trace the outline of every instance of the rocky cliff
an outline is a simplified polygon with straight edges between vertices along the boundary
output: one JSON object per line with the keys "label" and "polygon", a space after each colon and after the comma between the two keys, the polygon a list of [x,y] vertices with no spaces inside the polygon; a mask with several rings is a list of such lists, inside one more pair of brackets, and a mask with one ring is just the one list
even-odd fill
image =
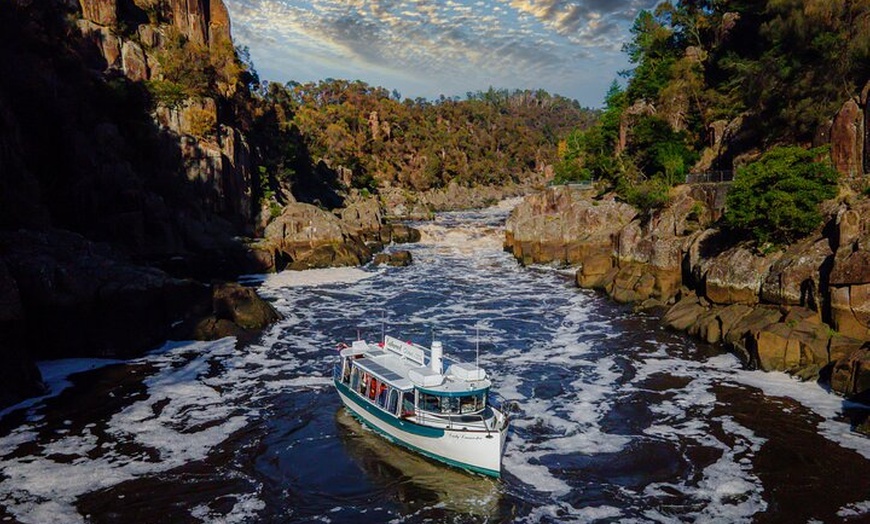
{"label": "rocky cliff", "polygon": [[[43,3],[8,1],[0,12],[0,201],[0,332],[4,380],[0,389],[0,406],[40,391],[34,359],[79,356],[130,356],[155,346],[170,336],[244,334],[274,319],[274,310],[255,297],[183,277],[229,278],[257,261],[236,238],[253,231],[255,197],[250,175],[252,151],[238,125],[238,95],[245,87],[218,73],[213,90],[202,96],[185,96],[172,105],[155,97],[150,83],[163,79],[161,59],[170,38],[201,44],[208,57],[219,57],[232,47],[226,10],[220,0],[83,0],[79,2],[52,0]],[[238,316],[243,309],[257,313]],[[173,324],[186,330],[173,332]]]}
{"label": "rocky cliff", "polygon": [[826,204],[827,225],[815,234],[780,251],[762,254],[709,226],[715,213],[703,188],[684,185],[673,188],[669,206],[649,216],[639,216],[632,208],[607,196],[600,197],[590,190],[557,187],[526,198],[512,213],[507,222],[505,246],[523,264],[554,263],[577,266],[576,279],[580,287],[601,289],[618,301],[665,309],[664,323],[713,343],[726,343],[751,366],[766,370],[783,370],[805,379],[825,379],[841,395],[870,395],[870,277],[870,201],[860,196]]}

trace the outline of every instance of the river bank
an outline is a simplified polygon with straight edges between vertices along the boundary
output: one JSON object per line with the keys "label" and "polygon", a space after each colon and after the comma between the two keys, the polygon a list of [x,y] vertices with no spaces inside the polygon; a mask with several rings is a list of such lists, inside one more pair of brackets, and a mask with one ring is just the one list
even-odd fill
{"label": "river bank", "polygon": [[[668,207],[650,216],[640,216],[636,210],[610,196],[599,196],[591,189],[555,187],[526,198],[507,218],[504,246],[524,265],[553,263],[576,266],[576,282],[580,287],[600,290],[618,302],[633,303],[640,309],[660,309],[665,324],[734,351],[747,367],[769,371],[785,371],[804,380],[817,380],[844,396],[865,402],[870,383],[870,316],[866,290],[870,289],[870,265],[866,264],[870,225],[863,217],[870,216],[870,204],[863,198],[855,197],[826,205],[827,224],[812,236],[781,250],[763,254],[711,227],[716,214],[708,189],[681,185],[675,189]],[[851,423],[856,430],[870,433],[866,410],[856,410]]]}

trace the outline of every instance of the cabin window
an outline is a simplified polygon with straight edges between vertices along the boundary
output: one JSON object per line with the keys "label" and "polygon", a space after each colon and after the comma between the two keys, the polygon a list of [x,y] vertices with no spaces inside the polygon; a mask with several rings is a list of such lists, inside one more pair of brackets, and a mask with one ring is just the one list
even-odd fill
{"label": "cabin window", "polygon": [[351,373],[351,369],[350,362],[346,359],[342,359],[342,366],[343,370],[342,375],[342,380],[341,378],[342,383],[348,384],[350,380]]}
{"label": "cabin window", "polygon": [[387,410],[391,413],[396,413],[397,411],[398,401],[399,395],[398,391],[394,389],[390,389],[389,396],[389,401],[387,406]]}
{"label": "cabin window", "polygon": [[455,396],[442,396],[425,393],[419,393],[419,408],[425,411],[450,415],[476,413],[482,411],[486,406],[485,402],[486,394],[484,391],[473,395]]}
{"label": "cabin window", "polygon": [[409,416],[414,414],[414,396],[409,392],[407,393],[403,393],[402,398],[402,416]]}
{"label": "cabin window", "polygon": [[478,412],[485,408],[485,393],[479,393],[479,394],[460,397],[460,411],[462,414]]}
{"label": "cabin window", "polygon": [[376,394],[376,402],[379,407],[385,407],[387,401],[388,391],[388,386],[382,382],[378,382],[378,390]]}
{"label": "cabin window", "polygon": [[350,385],[351,389],[355,391],[359,391],[360,373],[357,368],[353,368],[351,372]]}
{"label": "cabin window", "polygon": [[433,412],[440,412],[440,397],[424,393],[420,393],[419,398],[419,408],[424,411]]}

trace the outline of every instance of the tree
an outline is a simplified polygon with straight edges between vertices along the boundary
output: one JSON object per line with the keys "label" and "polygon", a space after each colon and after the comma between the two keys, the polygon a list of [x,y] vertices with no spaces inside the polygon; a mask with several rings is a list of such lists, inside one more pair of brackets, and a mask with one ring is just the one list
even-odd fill
{"label": "tree", "polygon": [[821,224],[822,217],[818,207],[821,202],[837,195],[837,173],[828,162],[821,162],[816,160],[825,153],[824,147],[808,150],[793,146],[772,148],[757,161],[738,170],[727,196],[725,218],[726,224],[733,229],[747,232],[760,243],[786,244],[808,234]]}

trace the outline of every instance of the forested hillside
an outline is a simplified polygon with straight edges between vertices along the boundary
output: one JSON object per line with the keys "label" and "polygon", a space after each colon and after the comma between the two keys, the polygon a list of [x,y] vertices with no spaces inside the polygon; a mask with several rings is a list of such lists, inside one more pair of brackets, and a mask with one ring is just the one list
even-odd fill
{"label": "forested hillside", "polygon": [[404,99],[382,87],[372,87],[362,82],[330,79],[315,83],[266,84],[259,94],[267,113],[261,118],[267,123],[260,135],[266,145],[263,168],[270,177],[273,193],[281,183],[296,186],[296,197],[310,198],[312,181],[320,184],[334,178],[340,189],[354,188],[376,193],[379,187],[392,186],[418,191],[441,187],[453,182],[466,186],[516,183],[541,174],[557,160],[558,138],[576,127],[585,128],[594,120],[596,112],[581,107],[574,101],[542,91],[521,91],[493,90],[468,94],[464,100],[441,97],[438,101]]}
{"label": "forested hillside", "polygon": [[[862,91],[870,75],[870,3],[865,0],[684,0],[660,3],[653,12],[642,12],[633,23],[631,42],[624,48],[632,63],[624,88],[616,81],[607,96],[605,111],[599,123],[591,130],[570,133],[563,158],[572,165],[572,177],[610,180],[629,199],[642,204],[657,204],[668,187],[682,180],[689,171],[730,170],[757,158],[761,152],[780,145],[826,145],[830,139],[832,120],[847,99],[862,100]],[[863,173],[862,165],[837,165],[841,172]]]}

